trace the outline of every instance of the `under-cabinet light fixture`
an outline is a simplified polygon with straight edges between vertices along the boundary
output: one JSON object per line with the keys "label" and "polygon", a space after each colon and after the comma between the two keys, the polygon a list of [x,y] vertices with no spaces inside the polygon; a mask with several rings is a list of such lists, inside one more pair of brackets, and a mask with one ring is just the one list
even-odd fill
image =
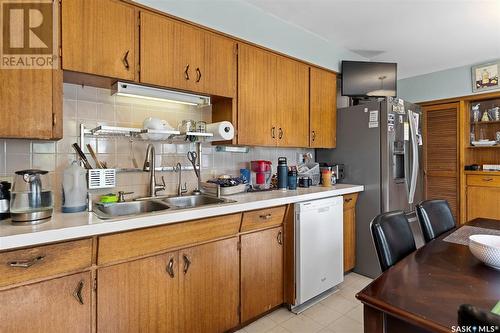
{"label": "under-cabinet light fixture", "polygon": [[169,90],[144,86],[117,81],[112,87],[111,91],[112,95],[121,96],[132,97],[150,100],[161,101],[165,101],[173,103],[196,106],[203,106],[210,105],[210,97],[199,95],[191,94]]}

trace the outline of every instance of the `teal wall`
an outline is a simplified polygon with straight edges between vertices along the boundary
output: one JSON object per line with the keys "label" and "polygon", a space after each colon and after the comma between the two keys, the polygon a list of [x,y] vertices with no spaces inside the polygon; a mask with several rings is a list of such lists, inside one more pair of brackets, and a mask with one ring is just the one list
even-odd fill
{"label": "teal wall", "polygon": [[364,58],[338,46],[334,43],[274,16],[242,0],[143,0],[135,0],[139,3],[229,34],[258,44],[269,48],[304,60],[339,72],[340,63],[341,59],[358,60],[364,60]]}
{"label": "teal wall", "polygon": [[398,97],[399,97],[411,102],[420,102],[446,98],[456,97],[473,94],[472,90],[471,75],[471,69],[472,65],[468,65],[427,74],[398,80]]}

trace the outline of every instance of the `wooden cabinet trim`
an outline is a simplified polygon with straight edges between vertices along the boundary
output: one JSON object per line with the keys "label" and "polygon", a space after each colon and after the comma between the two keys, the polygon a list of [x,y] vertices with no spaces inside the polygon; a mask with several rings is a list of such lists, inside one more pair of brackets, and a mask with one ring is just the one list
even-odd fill
{"label": "wooden cabinet trim", "polygon": [[307,61],[302,59],[297,58],[292,56],[266,47],[241,38],[219,31],[209,27],[204,26],[200,24],[159,10],[130,0],[121,0],[121,1],[137,8],[142,11],[149,12],[175,20],[183,24],[190,25],[194,27],[199,28],[211,33],[231,39],[238,43],[244,43],[268,52],[271,52],[277,55],[285,57],[295,61],[298,61],[312,67],[327,71],[331,73],[338,74],[339,72]]}
{"label": "wooden cabinet trim", "polygon": [[203,219],[177,223],[114,234],[101,236],[98,239],[98,264],[100,265],[148,255],[177,248],[185,247],[199,243],[210,241],[218,238],[229,237],[237,234],[239,230],[241,222],[241,213],[219,216]]}
{"label": "wooden cabinet trim", "polygon": [[[91,266],[92,260],[92,238],[53,244],[23,249],[9,251],[0,253],[0,287],[8,286],[35,280],[45,279],[51,277],[63,274],[87,269]],[[15,261],[18,266],[24,265],[30,267],[10,267]]]}

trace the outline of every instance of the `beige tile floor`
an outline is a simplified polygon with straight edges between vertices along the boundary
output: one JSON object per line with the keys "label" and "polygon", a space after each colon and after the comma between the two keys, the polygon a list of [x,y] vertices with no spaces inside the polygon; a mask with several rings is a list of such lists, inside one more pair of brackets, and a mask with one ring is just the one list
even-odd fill
{"label": "beige tile floor", "polygon": [[355,273],[350,273],[344,277],[344,282],[339,286],[339,290],[325,299],[298,315],[293,314],[285,308],[281,308],[256,321],[237,332],[244,333],[350,333],[363,333],[363,313],[361,303],[355,299],[355,294],[372,281],[371,279]]}

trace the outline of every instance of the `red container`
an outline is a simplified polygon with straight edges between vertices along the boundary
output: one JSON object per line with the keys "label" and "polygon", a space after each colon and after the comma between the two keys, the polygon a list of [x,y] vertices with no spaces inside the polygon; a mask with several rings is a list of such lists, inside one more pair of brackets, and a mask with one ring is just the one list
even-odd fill
{"label": "red container", "polygon": [[255,172],[266,172],[271,171],[271,168],[272,162],[264,160],[258,160],[256,161],[251,161],[251,170]]}

